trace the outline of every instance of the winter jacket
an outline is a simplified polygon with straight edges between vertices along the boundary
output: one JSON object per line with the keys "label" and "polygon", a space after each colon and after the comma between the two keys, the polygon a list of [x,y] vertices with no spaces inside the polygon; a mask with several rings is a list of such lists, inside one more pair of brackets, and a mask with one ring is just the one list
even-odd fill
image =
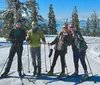
{"label": "winter jacket", "polygon": [[72,47],[73,51],[77,51],[76,50],[80,52],[82,51],[86,51],[87,47],[85,47],[86,45],[86,41],[85,43],[84,39],[79,31],[75,31],[74,38],[73,36],[72,43]]}
{"label": "winter jacket", "polygon": [[69,33],[63,34],[63,32],[60,32],[56,38],[55,37],[54,41],[51,42],[51,45],[54,45],[55,43],[55,49],[57,49],[60,39],[61,37],[62,39],[61,38],[62,42],[61,51],[65,51],[63,52],[67,53],[67,46],[69,46],[70,45],[68,41],[69,38],[70,40],[69,36],[70,37]]}
{"label": "winter jacket", "polygon": [[43,32],[39,29],[37,28],[36,32],[32,32],[34,31],[32,29],[28,31],[26,39],[29,43],[30,45],[30,47],[40,47],[41,45],[40,39],[41,41],[41,38],[43,42],[45,42],[45,38]]}
{"label": "winter jacket", "polygon": [[12,44],[17,44],[15,43],[22,45],[24,40],[25,40],[26,35],[26,31],[23,29],[19,28],[17,29],[13,29],[10,31],[8,39],[10,40]]}

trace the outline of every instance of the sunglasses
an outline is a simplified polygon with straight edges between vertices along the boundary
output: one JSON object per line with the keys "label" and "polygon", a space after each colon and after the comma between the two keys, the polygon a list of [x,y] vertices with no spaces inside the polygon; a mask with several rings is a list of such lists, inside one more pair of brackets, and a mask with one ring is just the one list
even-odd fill
{"label": "sunglasses", "polygon": [[16,22],[16,24],[21,24],[21,22]]}
{"label": "sunglasses", "polygon": [[37,26],[37,24],[32,24],[32,26]]}
{"label": "sunglasses", "polygon": [[74,26],[70,26],[71,29],[74,29]]}

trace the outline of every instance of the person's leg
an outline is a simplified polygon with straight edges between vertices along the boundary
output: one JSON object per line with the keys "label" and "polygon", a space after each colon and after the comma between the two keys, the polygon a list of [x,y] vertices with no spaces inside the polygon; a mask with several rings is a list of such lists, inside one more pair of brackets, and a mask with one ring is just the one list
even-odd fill
{"label": "person's leg", "polygon": [[32,65],[33,63],[34,70],[33,74],[35,75],[37,70],[36,59],[36,49],[34,48],[30,48],[30,51],[32,59]]}
{"label": "person's leg", "polygon": [[19,75],[23,75],[21,73],[23,67],[22,66],[22,56],[23,46],[19,46],[18,48],[17,46],[17,50],[18,60],[18,69]]}
{"label": "person's leg", "polygon": [[74,61],[75,72],[78,72],[78,66],[79,68],[78,64],[79,58],[79,53],[78,52],[74,52],[74,53],[73,57]]}
{"label": "person's leg", "polygon": [[54,68],[56,64],[57,59],[59,55],[59,51],[57,50],[55,50],[54,56],[52,64],[50,68],[50,71],[46,74],[51,75],[52,75],[54,70]]}
{"label": "person's leg", "polygon": [[85,60],[85,56],[86,52],[81,52],[80,55],[80,60],[84,70],[84,73],[88,72],[87,71],[87,66]]}
{"label": "person's leg", "polygon": [[62,68],[62,72],[65,72],[65,53],[61,52],[60,54],[61,64]]}
{"label": "person's leg", "polygon": [[65,53],[63,52],[60,53],[61,64],[62,68],[62,73],[61,71],[60,76],[64,76],[65,74]]}
{"label": "person's leg", "polygon": [[75,51],[73,53],[73,59],[74,63],[75,71],[72,75],[73,76],[77,76],[78,74],[78,69],[79,65],[78,67],[79,56],[79,52]]}
{"label": "person's leg", "polygon": [[39,46],[36,50],[37,62],[38,66],[37,64],[38,70],[38,75],[42,74],[41,73],[41,53],[40,48]]}
{"label": "person's leg", "polygon": [[16,47],[12,45],[9,53],[7,65],[5,69],[5,72],[0,76],[6,76],[8,73],[11,67],[13,59],[14,56],[16,51]]}
{"label": "person's leg", "polygon": [[56,62],[58,58],[59,54],[59,52],[60,51],[56,50],[55,51],[53,60],[50,71],[54,72],[53,71],[56,64]]}
{"label": "person's leg", "polygon": [[53,61],[49,72],[46,74],[51,75],[52,75],[54,70],[54,68],[56,64],[57,59],[59,55],[59,51],[57,50],[55,50]]}

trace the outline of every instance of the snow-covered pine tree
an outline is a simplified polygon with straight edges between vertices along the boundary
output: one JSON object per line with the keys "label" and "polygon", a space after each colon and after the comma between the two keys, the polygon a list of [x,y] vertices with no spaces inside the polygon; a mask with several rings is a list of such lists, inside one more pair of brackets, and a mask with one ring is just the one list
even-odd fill
{"label": "snow-covered pine tree", "polygon": [[[43,23],[44,19],[38,12],[39,10],[39,4],[35,1],[37,0],[27,0],[25,4],[28,11],[28,16],[29,14],[28,18],[29,24],[28,23],[28,28],[31,29],[31,22],[33,21],[37,22],[42,21]],[[42,26],[40,25],[39,25],[40,27]]]}
{"label": "snow-covered pine tree", "polygon": [[91,25],[92,33],[92,35],[95,36],[97,36],[97,32],[99,27],[99,21],[98,16],[95,10],[91,16],[91,20],[92,24],[91,22],[92,27]]}
{"label": "snow-covered pine tree", "polygon": [[8,7],[8,8],[3,14],[3,20],[2,18],[3,24],[3,29],[2,27],[4,37],[7,37],[10,29],[15,28],[15,23],[17,19],[22,19],[21,8],[21,4],[19,0],[6,0]]}
{"label": "snow-covered pine tree", "polygon": [[75,29],[80,31],[79,23],[78,14],[76,6],[75,5],[72,15],[72,24],[77,28]]}
{"label": "snow-covered pine tree", "polygon": [[68,27],[68,18],[67,18],[64,24]]}
{"label": "snow-covered pine tree", "polygon": [[52,5],[53,4],[50,4],[48,16],[49,20],[48,26],[49,32],[49,34],[57,34],[56,25],[56,21],[54,11]]}
{"label": "snow-covered pine tree", "polygon": [[90,20],[88,16],[86,23],[86,26],[85,35],[90,35],[91,34],[90,29],[91,29]]}

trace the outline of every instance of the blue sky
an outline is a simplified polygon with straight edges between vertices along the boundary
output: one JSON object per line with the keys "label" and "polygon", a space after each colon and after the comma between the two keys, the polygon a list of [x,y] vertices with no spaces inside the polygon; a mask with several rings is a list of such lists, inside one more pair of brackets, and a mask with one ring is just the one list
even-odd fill
{"label": "blue sky", "polygon": [[[74,8],[74,6],[76,6],[78,11],[79,19],[86,19],[88,16],[89,18],[95,9],[96,11],[97,12],[99,17],[100,17],[100,0],[36,0],[39,5],[40,8],[39,13],[40,14],[45,18],[47,19],[48,17],[47,16],[49,15],[47,15],[49,11],[49,5],[52,4],[53,4],[54,11],[55,13],[56,19],[62,19],[66,18],[71,19],[72,12]],[[0,9],[4,9],[7,8],[5,1],[6,0],[2,0],[1,2],[0,0]],[[27,0],[21,0],[20,1],[24,2]]]}

